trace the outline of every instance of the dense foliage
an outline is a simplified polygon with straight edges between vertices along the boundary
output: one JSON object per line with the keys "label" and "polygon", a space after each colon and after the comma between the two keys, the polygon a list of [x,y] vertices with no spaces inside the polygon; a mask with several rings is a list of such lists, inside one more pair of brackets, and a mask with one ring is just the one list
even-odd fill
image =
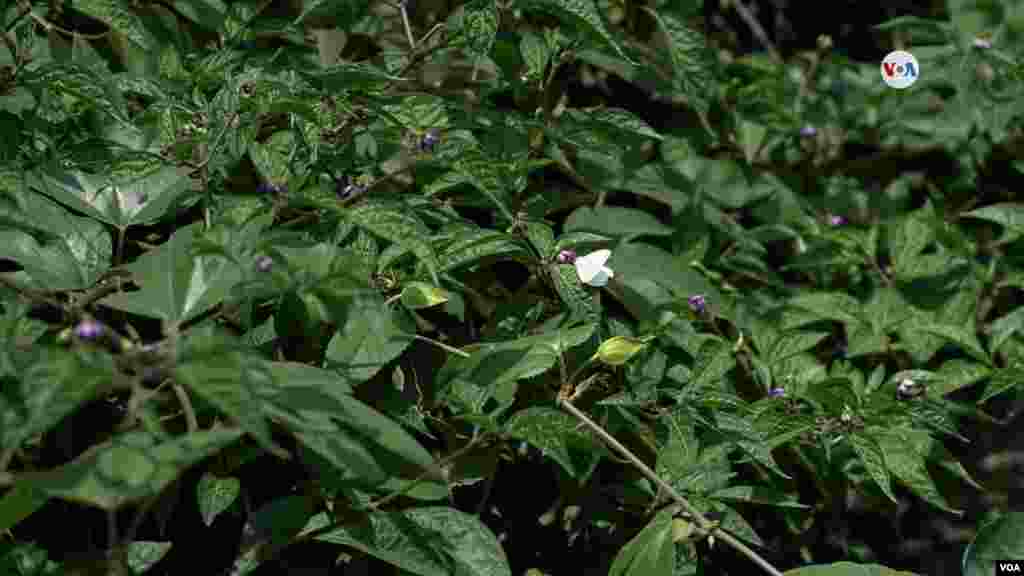
{"label": "dense foliage", "polygon": [[[902,574],[926,568],[921,554],[895,553],[908,530],[890,525],[912,505],[922,523],[955,518],[980,495],[993,495],[955,547],[950,573],[991,574],[996,560],[1024,560],[1024,513],[1009,510],[1011,486],[981,485],[963,461],[1012,471],[1012,452],[980,451],[969,441],[1011,423],[1024,370],[1024,4],[950,0],[936,13],[890,19],[876,27],[877,59],[852,61],[839,38],[822,34],[808,50],[780,48],[742,2],[580,0],[430,1],[19,0],[6,5],[0,61],[0,526],[0,574],[309,574],[682,576],[688,574]],[[921,77],[905,91],[883,85],[878,63],[894,47],[913,52]],[[748,54],[727,31],[736,22],[762,50]]]}

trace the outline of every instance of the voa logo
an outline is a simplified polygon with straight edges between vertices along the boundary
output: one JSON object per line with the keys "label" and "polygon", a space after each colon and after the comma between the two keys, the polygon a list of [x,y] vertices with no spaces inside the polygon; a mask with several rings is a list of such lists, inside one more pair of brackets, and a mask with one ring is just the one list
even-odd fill
{"label": "voa logo", "polygon": [[1022,569],[1022,563],[1018,561],[998,561],[996,564],[996,574],[1024,574],[1024,569]]}
{"label": "voa logo", "polygon": [[912,85],[917,79],[920,73],[919,63],[914,56],[908,52],[902,51],[894,51],[886,55],[881,64],[881,73],[883,81],[888,87],[899,89],[905,89]]}

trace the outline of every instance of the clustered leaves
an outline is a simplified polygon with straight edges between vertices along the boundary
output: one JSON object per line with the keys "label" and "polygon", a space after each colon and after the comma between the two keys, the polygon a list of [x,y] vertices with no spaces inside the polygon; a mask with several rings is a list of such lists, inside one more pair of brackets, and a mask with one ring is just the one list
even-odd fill
{"label": "clustered leaves", "polygon": [[[943,513],[960,514],[934,470],[953,474],[957,490],[982,489],[942,442],[965,442],[960,416],[991,420],[986,404],[1016,392],[1024,381],[1024,206],[1015,194],[1024,180],[1024,29],[1018,12],[949,0],[950,21],[901,17],[878,28],[898,32],[931,75],[903,93],[884,88],[875,63],[847,62],[825,38],[800,67],[758,55],[718,60],[690,10],[669,1],[610,14],[592,0],[471,1],[425,25],[414,3],[307,3],[300,14],[272,14],[266,3],[174,2],[175,7],[80,1],[74,8],[107,30],[97,38],[50,24],[54,14],[26,1],[6,8],[0,121],[0,197],[0,453],[0,531],[14,536],[0,548],[0,573],[53,574],[68,570],[22,532],[27,518],[60,501],[137,515],[102,560],[111,571],[143,573],[169,553],[173,542],[137,538],[136,530],[166,489],[194,465],[204,469],[190,496],[208,528],[226,514],[245,517],[232,575],[255,574],[311,540],[418,575],[505,575],[546,564],[510,550],[533,537],[500,518],[530,507],[548,487],[491,488],[517,464],[555,476],[567,548],[612,550],[578,572],[657,576],[697,573],[718,547],[734,547],[759,571],[780,573],[757,553],[829,527],[851,491],[882,509],[903,498],[897,485]],[[571,63],[597,83],[614,74],[659,101],[674,93],[689,125],[646,113],[644,101],[580,107],[562,72]],[[990,573],[993,551],[1023,559],[1021,514],[1005,513],[986,523],[962,559],[965,574]],[[118,407],[117,421],[97,423],[95,444],[61,459],[40,448],[100,399]],[[306,479],[250,509],[251,484],[272,480],[242,473],[261,458]],[[895,574],[865,554],[828,566],[817,559],[789,558],[789,574]],[[482,502],[468,508],[454,497],[480,484]],[[943,171],[907,158],[941,157]]]}

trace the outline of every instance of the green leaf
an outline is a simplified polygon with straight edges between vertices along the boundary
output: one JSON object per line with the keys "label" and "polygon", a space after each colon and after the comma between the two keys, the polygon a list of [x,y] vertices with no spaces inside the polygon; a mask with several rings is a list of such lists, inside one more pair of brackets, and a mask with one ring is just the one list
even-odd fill
{"label": "green leaf", "polygon": [[142,290],[135,292],[114,294],[102,299],[102,303],[118,309],[148,317],[161,319],[174,325],[178,325],[203,313],[226,297],[231,289],[241,278],[241,270],[227,259],[215,256],[192,256],[190,252],[195,237],[201,228],[201,222],[180,229],[166,242],[126,266]]}
{"label": "green leaf", "polygon": [[250,526],[260,538],[266,539],[268,544],[272,547],[280,546],[286,543],[304,528],[315,511],[312,501],[305,495],[292,494],[273,499],[255,510],[249,520]]}
{"label": "green leaf", "polygon": [[885,432],[880,431],[875,437],[884,455],[886,465],[892,475],[913,492],[926,501],[939,509],[960,515],[961,511],[950,508],[945,498],[940,494],[925,465],[925,455],[920,453],[916,448],[909,435],[910,431],[903,429],[896,429]]}
{"label": "green leaf", "polygon": [[472,0],[463,7],[462,32],[466,35],[468,49],[477,56],[489,56],[494,45],[499,23],[498,13],[495,3],[489,0]]}
{"label": "green leaf", "polygon": [[552,56],[551,47],[538,35],[528,31],[523,33],[520,42],[520,50],[523,60],[526,65],[526,70],[525,75],[528,82],[541,84],[545,79],[544,74]]}
{"label": "green leaf", "polygon": [[189,467],[238,439],[243,431],[233,428],[219,428],[200,431],[162,442],[148,432],[136,431],[123,434],[87,452],[76,460],[52,470],[32,475],[33,486],[50,496],[98,507],[107,510],[114,510],[127,503],[158,494]]}
{"label": "green leaf", "polygon": [[381,368],[399,356],[408,347],[412,337],[402,332],[391,309],[383,306],[379,299],[356,299],[351,304],[343,323],[331,339],[326,352],[326,367],[336,371],[351,385],[356,385],[367,381],[379,372]]}
{"label": "green leaf", "polygon": [[20,522],[38,510],[50,499],[27,483],[17,483],[0,498],[0,532],[6,533]]}
{"label": "green leaf", "polygon": [[[319,379],[312,373],[307,374],[305,380],[294,382],[284,379],[291,370],[281,371],[280,367],[270,372],[277,374],[272,381],[264,382],[260,394],[263,400],[265,412],[294,433],[301,444],[330,463],[340,472],[371,486],[380,486],[398,474],[409,479],[434,468],[434,459],[421,444],[396,422],[343,391],[345,384],[338,381],[337,376],[326,372],[324,378]],[[435,484],[438,479],[430,477],[426,480]]]}
{"label": "green leaf", "polygon": [[188,189],[190,181],[186,170],[173,167],[164,167],[141,177],[114,179],[74,172],[40,173],[39,178],[44,190],[56,200],[69,207],[121,229],[134,225],[151,223],[164,216],[174,201]]}
{"label": "green leaf", "polygon": [[143,574],[150,568],[159,562],[169,551],[172,546],[172,542],[143,541],[134,541],[127,544],[126,549],[127,563],[130,569],[136,574]]}
{"label": "green leaf", "polygon": [[996,573],[996,563],[1000,561],[1017,560],[1016,564],[1021,564],[1020,560],[1024,558],[1024,512],[1011,512],[1003,513],[997,518],[981,527],[972,541],[965,550],[962,562],[963,576],[987,576]]}
{"label": "green leaf", "polygon": [[566,220],[564,228],[566,232],[577,231],[589,231],[612,236],[625,236],[629,237],[645,235],[666,236],[673,234],[674,230],[658,221],[655,217],[646,212],[628,208],[609,206],[602,206],[595,208],[587,206],[583,206],[572,212]]}
{"label": "green leaf", "polygon": [[854,298],[844,293],[827,293],[819,292],[795,297],[789,300],[788,305],[812,312],[821,318],[834,320],[845,323],[856,324],[861,324],[861,304]]}
{"label": "green leaf", "polygon": [[573,417],[560,410],[538,406],[515,412],[506,424],[505,430],[508,435],[524,440],[541,451],[543,455],[551,457],[573,478],[584,479],[592,472],[600,457],[605,451],[603,444],[583,429]]}
{"label": "green leaf", "polygon": [[767,487],[738,485],[715,491],[709,494],[710,499],[758,504],[776,507],[804,509],[808,509],[812,506],[800,503],[796,496],[783,493]]}
{"label": "green leaf", "polygon": [[445,272],[480,263],[485,263],[487,258],[507,258],[525,262],[532,260],[533,255],[523,241],[518,237],[498,231],[482,230],[471,230],[458,235],[439,253],[440,271]]}
{"label": "green leaf", "polygon": [[999,243],[1011,242],[1024,234],[1024,204],[1018,203],[999,203],[980,208],[964,214],[961,216],[977,218],[998,224],[1004,227],[1004,234]]}
{"label": "green leaf", "polygon": [[423,223],[410,214],[377,205],[362,205],[353,208],[346,212],[347,218],[357,226],[377,236],[406,248],[412,252],[426,265],[435,285],[440,283],[437,277],[439,262],[436,254],[426,239],[429,235],[429,231]]}
{"label": "green leaf", "polygon": [[446,291],[442,289],[423,282],[410,282],[404,286],[400,296],[403,305],[410,309],[415,310],[433,307],[448,302],[449,296]]}
{"label": "green leaf", "polygon": [[968,354],[974,358],[986,364],[991,365],[992,361],[980,344],[975,333],[962,326],[942,324],[926,324],[916,327],[922,331],[940,337],[945,340],[952,342],[960,346]]}
{"label": "green leaf", "polygon": [[784,576],[919,576],[914,573],[894,570],[885,566],[877,565],[860,564],[849,562],[840,562],[826,565],[814,565],[801,567],[783,572]]}
{"label": "green leaf", "polygon": [[216,517],[226,510],[237,500],[240,493],[241,482],[236,478],[232,477],[221,478],[205,472],[198,482],[196,490],[197,502],[202,519],[207,526],[211,526]]}
{"label": "green leaf", "polygon": [[871,477],[881,489],[884,494],[894,503],[899,503],[892,491],[890,475],[885,463],[885,456],[878,444],[871,438],[865,435],[854,433],[848,437],[851,446]]}
{"label": "green leaf", "polygon": [[673,539],[673,509],[669,508],[660,512],[632,539],[619,551],[609,571],[609,576],[671,576],[675,562],[675,551]]}
{"label": "green leaf", "polygon": [[675,84],[697,110],[703,113],[707,112],[713,99],[715,61],[710,54],[704,37],[681,20],[664,11],[655,11],[647,7],[643,8],[658,22],[659,27],[666,36],[669,46],[669,53],[673,67]]}
{"label": "green leaf", "polygon": [[528,240],[537,252],[542,260],[547,260],[554,257],[555,236],[552,227],[544,222],[540,222],[527,220],[522,222],[522,228]]}
{"label": "green leaf", "polygon": [[262,411],[257,394],[257,388],[253,381],[251,359],[236,353],[203,355],[190,362],[181,363],[173,368],[177,381],[186,386],[240,425],[268,451],[286,459],[287,454],[272,441],[270,428]]}
{"label": "green leaf", "polygon": [[994,353],[1014,334],[1020,332],[1024,327],[1024,306],[1021,306],[1009,313],[997,319],[991,324],[990,339],[990,350]]}
{"label": "green leaf", "polygon": [[1024,365],[1019,361],[1013,365],[998,369],[993,373],[982,397],[977,400],[977,404],[980,405],[997,396],[1011,389],[1024,387]]}
{"label": "green leaf", "polygon": [[830,336],[828,332],[816,332],[794,331],[782,335],[773,342],[772,346],[764,350],[763,359],[769,366],[811,349],[818,345],[821,341]]}
{"label": "green leaf", "polygon": [[574,266],[565,264],[553,264],[548,267],[555,288],[562,300],[568,307],[574,317],[587,322],[599,322],[601,310],[594,295],[580,280]]}
{"label": "green leaf", "polygon": [[13,450],[33,436],[44,433],[82,405],[91,400],[115,377],[115,367],[109,354],[88,350],[78,353],[52,348],[42,348],[36,352],[35,361],[22,369],[17,395],[23,401],[18,405],[8,405],[5,398],[0,398],[0,407],[6,408],[0,414],[4,420],[0,430],[0,445],[5,450]]}
{"label": "green leaf", "polygon": [[910,215],[902,220],[900,224],[894,227],[889,239],[889,252],[894,263],[894,269],[897,275],[904,277],[904,271],[913,270],[916,265],[914,261],[934,238],[931,228],[923,218]]}
{"label": "green leaf", "polygon": [[0,257],[15,261],[25,269],[23,274],[31,280],[30,284],[40,290],[78,290],[92,287],[111,265],[112,244],[109,232],[99,223],[91,219],[75,216],[58,204],[36,193],[29,193],[26,197],[21,211],[27,221],[48,233],[48,237],[33,236],[24,231],[12,229],[0,230]]}
{"label": "green leaf", "polygon": [[606,28],[600,14],[592,0],[518,0],[515,5],[524,10],[535,10],[551,14],[559,18],[569,30],[577,30],[582,29],[607,43],[623,58],[633,64],[637,64],[628,57]]}
{"label": "green leaf", "polygon": [[[448,507],[409,508],[399,512],[373,512],[357,526],[343,527],[317,536],[315,540],[348,546],[388,563],[416,576],[450,576],[454,574],[469,576],[511,576],[512,572],[503,549],[494,534],[474,516]],[[305,530],[309,532],[329,523],[327,515],[322,513],[313,518]]]}

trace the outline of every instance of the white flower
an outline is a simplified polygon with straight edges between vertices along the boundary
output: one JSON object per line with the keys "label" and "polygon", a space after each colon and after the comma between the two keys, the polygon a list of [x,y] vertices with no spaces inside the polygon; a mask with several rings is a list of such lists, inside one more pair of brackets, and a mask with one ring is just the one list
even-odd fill
{"label": "white flower", "polygon": [[605,265],[611,255],[611,251],[607,249],[600,249],[581,257],[577,257],[574,262],[577,273],[582,282],[591,286],[602,287],[606,285],[610,278],[614,277],[614,271]]}

